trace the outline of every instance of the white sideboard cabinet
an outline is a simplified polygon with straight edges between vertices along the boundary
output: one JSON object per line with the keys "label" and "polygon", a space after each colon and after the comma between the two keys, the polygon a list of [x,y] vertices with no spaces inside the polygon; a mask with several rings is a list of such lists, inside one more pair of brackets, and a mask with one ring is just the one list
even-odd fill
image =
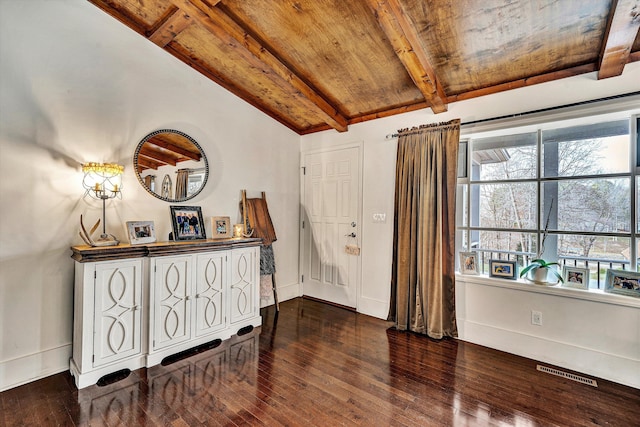
{"label": "white sideboard cabinet", "polygon": [[132,370],[159,364],[164,358],[214,340],[226,340],[243,328],[260,326],[259,299],[259,257],[260,239],[229,239],[156,243],[144,246],[121,245],[108,248],[72,247],[75,270],[73,355],[69,365],[78,389],[94,384],[101,378],[124,369]]}

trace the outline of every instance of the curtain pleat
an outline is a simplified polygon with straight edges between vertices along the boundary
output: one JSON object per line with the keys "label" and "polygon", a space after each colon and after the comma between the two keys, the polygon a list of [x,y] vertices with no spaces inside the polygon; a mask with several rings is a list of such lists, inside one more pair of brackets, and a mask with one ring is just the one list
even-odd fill
{"label": "curtain pleat", "polygon": [[187,197],[189,170],[187,169],[178,169],[176,178],[175,199],[177,200],[181,200]]}
{"label": "curtain pleat", "polygon": [[422,126],[417,129],[399,131],[396,169],[396,182],[394,232],[394,250],[392,266],[391,297],[389,320],[396,321],[396,329],[414,331],[438,339],[448,336],[457,337],[457,328],[455,314],[455,199],[460,123],[459,119],[447,123]]}

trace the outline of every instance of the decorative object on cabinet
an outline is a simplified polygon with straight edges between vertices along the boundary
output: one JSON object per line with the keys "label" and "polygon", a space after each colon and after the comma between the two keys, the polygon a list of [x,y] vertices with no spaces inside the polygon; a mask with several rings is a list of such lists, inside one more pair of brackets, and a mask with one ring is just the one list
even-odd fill
{"label": "decorative object on cabinet", "polygon": [[587,268],[583,268],[565,265],[563,269],[563,279],[562,286],[580,289],[588,289],[589,287],[590,270]]}
{"label": "decorative object on cabinet", "polygon": [[130,244],[134,245],[150,243],[156,242],[156,238],[154,226],[154,221],[126,221]]}
{"label": "decorative object on cabinet", "polygon": [[489,273],[490,277],[495,277],[509,279],[513,279],[513,280],[517,278],[517,263],[514,261],[508,261],[496,259],[491,259],[489,262]]}
{"label": "decorative object on cabinet", "polygon": [[230,217],[221,216],[211,217],[212,231],[212,239],[224,238],[228,238],[232,237],[231,224]]}
{"label": "decorative object on cabinet", "polygon": [[252,198],[248,199],[246,196],[246,190],[242,190],[242,202],[241,206],[243,219],[243,223],[253,236],[262,239],[262,243],[260,254],[261,296],[268,297],[268,279],[264,276],[270,276],[271,280],[271,288],[277,313],[279,310],[279,306],[275,275],[276,270],[275,263],[275,258],[272,243],[277,240],[275,230],[268,209],[265,192],[261,192],[261,198]]}
{"label": "decorative object on cabinet", "polygon": [[461,274],[465,274],[478,275],[478,263],[477,252],[459,252],[460,260],[460,270]]}
{"label": "decorative object on cabinet", "polygon": [[604,291],[606,292],[637,297],[640,297],[640,272],[610,269],[607,271]]}
{"label": "decorative object on cabinet", "polygon": [[239,238],[243,237],[244,233],[244,225],[242,224],[234,224],[233,233],[233,237],[235,238]]}
{"label": "decorative object on cabinet", "polygon": [[185,354],[192,349],[213,348],[210,344],[229,339],[242,331],[261,325],[258,285],[260,239],[235,239],[174,242],[159,242],[148,245],[89,248],[85,246],[72,247],[72,257],[75,261],[73,356],[70,362],[70,370],[79,389],[111,377],[115,373],[153,366]]}
{"label": "decorative object on cabinet", "polygon": [[[207,159],[203,150],[193,138],[182,132],[171,129],[161,129],[146,135],[139,143],[134,154],[133,162],[136,175],[141,185],[153,196],[168,202],[183,202],[191,199],[201,192],[205,186],[209,175],[209,168]],[[155,181],[146,177],[160,175],[164,175],[161,187],[156,191]],[[175,173],[176,177],[175,195],[173,193],[172,177]]]}
{"label": "decorative object on cabinet", "polygon": [[170,206],[173,231],[173,236],[175,240],[183,240],[206,239],[206,233],[200,206]]}
{"label": "decorative object on cabinet", "polygon": [[102,233],[99,238],[94,240],[92,236],[101,221],[99,219],[88,233],[87,233],[81,214],[80,221],[81,228],[80,235],[84,242],[91,246],[114,246],[120,243],[115,236],[106,232],[106,200],[117,197],[121,198],[123,166],[113,163],[99,163],[91,162],[83,164],[82,169],[84,174],[83,183],[85,190],[84,198],[88,196],[102,201]]}

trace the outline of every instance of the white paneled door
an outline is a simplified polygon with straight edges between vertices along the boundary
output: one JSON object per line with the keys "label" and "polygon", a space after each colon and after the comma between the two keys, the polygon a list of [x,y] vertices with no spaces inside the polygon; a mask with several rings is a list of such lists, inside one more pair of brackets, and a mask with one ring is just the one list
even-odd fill
{"label": "white paneled door", "polygon": [[360,232],[361,180],[360,147],[352,147],[304,154],[304,191],[303,202],[302,259],[303,291],[305,295],[353,308],[357,308],[357,293],[360,277],[360,253],[361,239]]}

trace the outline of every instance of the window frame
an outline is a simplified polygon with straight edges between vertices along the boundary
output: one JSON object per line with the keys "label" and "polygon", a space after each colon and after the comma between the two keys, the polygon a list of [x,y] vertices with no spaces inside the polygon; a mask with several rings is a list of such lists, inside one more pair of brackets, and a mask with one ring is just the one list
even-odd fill
{"label": "window frame", "polygon": [[[506,123],[498,129],[490,133],[496,136],[521,134],[528,129],[536,131],[536,171],[535,178],[489,180],[473,180],[472,167],[473,139],[483,138],[482,133],[463,133],[460,142],[460,153],[465,159],[458,164],[464,164],[466,171],[458,173],[457,190],[466,189],[456,193],[466,193],[465,213],[460,207],[463,200],[463,194],[456,194],[456,251],[479,251],[480,274],[485,274],[482,253],[489,253],[489,259],[492,253],[504,252],[508,259],[522,257],[522,264],[526,265],[535,254],[528,252],[502,251],[472,247],[472,236],[474,232],[491,231],[489,232],[531,233],[536,235],[536,247],[539,248],[544,230],[543,191],[544,183],[577,180],[617,178],[629,179],[629,213],[629,232],[582,232],[563,230],[549,230],[548,235],[584,235],[602,237],[629,238],[630,246],[629,260],[617,260],[609,264],[608,268],[619,265],[632,271],[638,271],[638,244],[640,244],[640,221],[638,217],[638,181],[640,177],[640,113],[627,111],[613,118],[606,115],[585,115],[579,117],[586,123],[605,123],[617,120],[629,120],[629,172],[552,177],[543,177],[543,131],[575,126],[564,121],[554,120],[550,117],[546,120],[542,120],[532,128]],[[480,184],[525,183],[535,183],[536,191],[536,229],[519,229],[492,227],[472,226],[472,185]],[[594,258],[586,258],[587,264],[597,263],[597,270],[601,272],[601,261],[607,264],[608,260]],[[598,289],[604,289],[604,276],[599,274],[596,283]],[[567,259],[574,260],[578,257],[558,257],[562,265]]]}

